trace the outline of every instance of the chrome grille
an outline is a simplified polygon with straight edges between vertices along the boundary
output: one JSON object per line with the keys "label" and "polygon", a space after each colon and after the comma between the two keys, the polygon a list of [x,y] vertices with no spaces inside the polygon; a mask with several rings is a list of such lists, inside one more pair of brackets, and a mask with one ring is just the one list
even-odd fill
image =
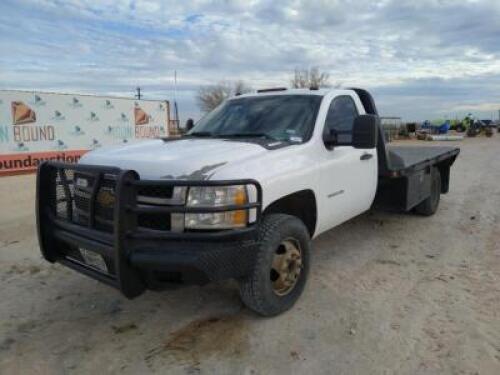
{"label": "chrome grille", "polygon": [[[114,229],[114,214],[116,194],[116,176],[110,174],[77,170],[68,167],[55,169],[54,178],[55,187],[54,208],[55,214],[58,219],[64,220],[78,225],[90,227],[104,232],[113,233]],[[184,206],[187,188],[183,187],[146,185],[137,187],[137,206],[167,206],[171,205]],[[183,232],[184,228],[184,214],[180,213],[152,213],[137,214],[137,227],[151,230]],[[95,194],[95,200],[94,207],[91,207],[92,194]]]}

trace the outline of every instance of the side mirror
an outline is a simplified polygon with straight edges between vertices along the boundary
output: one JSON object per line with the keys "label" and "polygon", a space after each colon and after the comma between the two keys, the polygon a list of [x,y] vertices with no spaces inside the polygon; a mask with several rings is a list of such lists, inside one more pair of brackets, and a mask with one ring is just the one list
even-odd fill
{"label": "side mirror", "polygon": [[337,134],[335,130],[333,129],[328,129],[330,130],[323,134],[323,140],[325,145],[327,149],[332,149],[337,143]]}
{"label": "side mirror", "polygon": [[186,122],[185,126],[186,130],[187,131],[191,130],[194,126],[194,122],[193,119],[189,118]]}
{"label": "side mirror", "polygon": [[379,120],[378,116],[372,115],[361,115],[356,117],[354,121],[352,135],[352,147],[359,149],[371,149],[377,147],[378,138]]}

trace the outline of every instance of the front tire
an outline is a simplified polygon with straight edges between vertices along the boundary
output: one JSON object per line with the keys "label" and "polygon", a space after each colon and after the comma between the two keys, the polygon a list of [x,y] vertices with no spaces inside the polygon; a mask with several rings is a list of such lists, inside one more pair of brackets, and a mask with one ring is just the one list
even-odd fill
{"label": "front tire", "polygon": [[258,246],[255,263],[251,274],[240,282],[240,291],[241,299],[248,308],[263,316],[275,316],[291,308],[301,295],[308,277],[311,242],[309,233],[302,221],[293,216],[281,214],[270,214],[265,216],[258,230]]}

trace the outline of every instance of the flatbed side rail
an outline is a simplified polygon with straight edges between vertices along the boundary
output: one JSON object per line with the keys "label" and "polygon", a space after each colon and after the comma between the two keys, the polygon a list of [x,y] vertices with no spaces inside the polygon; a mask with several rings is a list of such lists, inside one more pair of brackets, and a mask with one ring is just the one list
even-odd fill
{"label": "flatbed side rail", "polygon": [[434,157],[425,159],[420,162],[410,166],[404,168],[392,170],[390,169],[385,173],[385,177],[404,177],[412,175],[415,172],[431,166],[437,164],[441,163],[449,159],[449,165],[451,166],[460,152],[460,148],[456,148],[451,150]]}

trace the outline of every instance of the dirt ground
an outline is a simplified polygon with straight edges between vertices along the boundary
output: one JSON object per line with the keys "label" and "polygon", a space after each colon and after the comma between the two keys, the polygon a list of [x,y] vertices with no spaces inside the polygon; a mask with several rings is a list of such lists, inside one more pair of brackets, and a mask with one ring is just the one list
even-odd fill
{"label": "dirt ground", "polygon": [[459,144],[463,150],[452,171],[451,192],[442,199],[439,212],[429,219],[412,215],[374,212],[363,215],[315,239],[310,279],[301,300],[291,311],[272,319],[259,318],[242,307],[234,282],[200,287],[190,287],[164,292],[149,292],[130,302],[115,290],[62,267],[44,262],[39,254],[34,223],[34,175],[0,178],[0,374],[118,373],[123,374],[172,373],[262,374],[283,373],[348,374],[500,374],[500,134],[491,139],[467,139]]}

